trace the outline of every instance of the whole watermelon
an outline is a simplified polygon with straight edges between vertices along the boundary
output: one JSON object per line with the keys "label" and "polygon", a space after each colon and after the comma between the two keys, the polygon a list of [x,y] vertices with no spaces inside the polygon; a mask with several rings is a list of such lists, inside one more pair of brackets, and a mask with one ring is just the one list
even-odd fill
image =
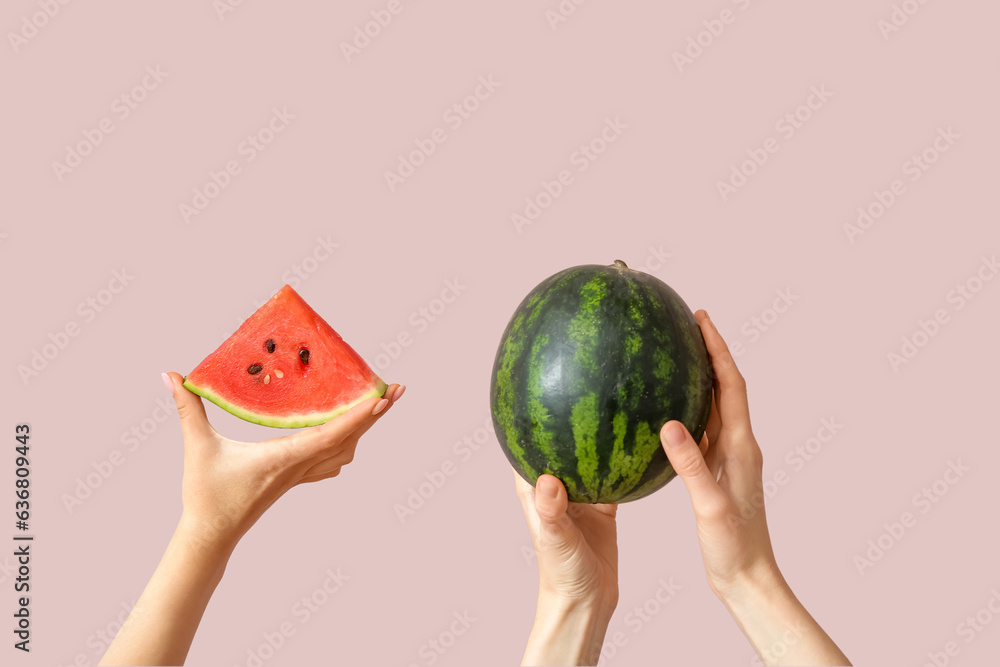
{"label": "whole watermelon", "polygon": [[565,269],[542,282],[521,302],[505,329],[494,363],[490,394],[493,420],[502,449],[517,472],[532,485],[544,473],[553,474],[565,483],[571,502],[616,503],[640,499],[663,487],[676,475],[660,444],[659,431],[665,422],[679,419],[699,442],[704,432],[711,407],[712,369],[702,335],[690,309],[673,289],[652,275],[630,269],[620,260],[610,266],[586,265]]}

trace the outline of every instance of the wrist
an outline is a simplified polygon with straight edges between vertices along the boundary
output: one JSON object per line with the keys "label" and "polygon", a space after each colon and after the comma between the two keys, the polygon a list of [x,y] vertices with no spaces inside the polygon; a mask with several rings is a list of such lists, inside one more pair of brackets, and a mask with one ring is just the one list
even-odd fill
{"label": "wrist", "polygon": [[537,604],[536,617],[542,613],[577,618],[592,618],[598,621],[605,620],[609,622],[617,605],[617,594],[613,600],[605,596],[597,596],[586,599],[571,598],[564,595],[540,591]]}
{"label": "wrist", "polygon": [[192,516],[185,511],[182,515],[174,534],[174,539],[178,547],[196,555],[201,559],[221,564],[224,568],[240,537],[235,535],[220,521],[212,522]]}
{"label": "wrist", "polygon": [[728,607],[738,606],[745,600],[759,601],[763,598],[768,598],[790,591],[788,585],[775,562],[770,561],[751,567],[744,571],[725,578],[709,577],[709,584],[711,589],[722,603]]}
{"label": "wrist", "polygon": [[851,665],[849,661],[797,598],[775,564],[740,577],[727,588],[715,591],[737,624],[765,665]]}
{"label": "wrist", "polygon": [[618,591],[616,586],[613,590],[600,590],[579,595],[567,594],[567,592],[550,588],[545,581],[541,581],[539,585],[537,608],[563,612],[581,613],[585,611],[598,617],[605,616],[610,619],[616,609],[618,601]]}
{"label": "wrist", "polygon": [[614,608],[614,603],[601,599],[580,600],[554,594],[539,593],[535,620],[524,657],[523,664],[528,665],[553,664],[580,665],[591,665],[596,664]]}
{"label": "wrist", "polygon": [[[812,642],[812,638],[822,633],[795,595],[775,565],[747,573],[715,592],[765,665],[793,663],[780,661],[792,657],[789,650],[796,646],[803,648]],[[793,662],[797,664],[821,664],[814,662]]]}

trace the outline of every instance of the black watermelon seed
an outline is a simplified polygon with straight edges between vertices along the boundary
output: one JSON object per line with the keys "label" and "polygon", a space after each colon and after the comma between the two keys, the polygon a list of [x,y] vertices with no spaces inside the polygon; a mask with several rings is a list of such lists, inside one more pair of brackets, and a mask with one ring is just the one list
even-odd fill
{"label": "black watermelon seed", "polygon": [[258,364],[253,364],[255,365],[251,365],[248,369],[248,373],[252,374],[257,374],[262,371],[262,366]]}
{"label": "black watermelon seed", "polygon": [[307,349],[300,349],[299,356],[302,363],[308,365],[310,353]]}
{"label": "black watermelon seed", "polygon": [[273,353],[275,349],[275,344],[273,340],[274,339],[268,339],[265,344],[265,347],[268,353]]}

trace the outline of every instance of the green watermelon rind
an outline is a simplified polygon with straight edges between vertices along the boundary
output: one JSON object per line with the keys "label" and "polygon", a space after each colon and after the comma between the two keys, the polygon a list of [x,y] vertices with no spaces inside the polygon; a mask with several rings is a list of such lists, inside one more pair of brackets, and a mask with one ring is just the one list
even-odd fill
{"label": "green watermelon rind", "polygon": [[221,408],[239,418],[259,425],[278,428],[299,428],[315,426],[325,423],[346,412],[355,406],[371,398],[384,396],[387,386],[380,378],[373,389],[349,403],[341,405],[328,412],[303,414],[284,416],[264,415],[249,411],[226,400],[208,388],[194,385],[185,379],[183,386],[192,392],[207,399]]}

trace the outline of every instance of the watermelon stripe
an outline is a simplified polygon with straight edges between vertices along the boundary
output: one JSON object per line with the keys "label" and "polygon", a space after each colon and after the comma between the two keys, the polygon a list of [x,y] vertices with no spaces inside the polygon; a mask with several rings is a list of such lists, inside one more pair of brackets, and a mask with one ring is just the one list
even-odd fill
{"label": "watermelon stripe", "polygon": [[646,496],[660,488],[672,479],[676,474],[673,468],[668,462],[661,470],[658,474],[650,478],[630,492],[621,497],[618,502],[629,502]]}
{"label": "watermelon stripe", "polygon": [[570,322],[566,333],[570,341],[576,345],[573,361],[581,368],[590,373],[598,373],[595,351],[599,336],[597,315],[601,307],[601,303],[607,291],[604,277],[600,275],[594,277],[584,284],[580,290],[580,301],[577,315]]}
{"label": "watermelon stripe", "polygon": [[614,436],[614,443],[609,462],[610,470],[608,475],[605,479],[602,488],[613,489],[617,481],[622,477],[629,462],[624,450],[624,446],[628,425],[628,417],[625,412],[620,411],[614,414],[612,422],[612,429]]}
{"label": "watermelon stripe", "polygon": [[558,471],[563,467],[563,463],[556,452],[551,448],[551,443],[554,433],[549,429],[552,419],[543,402],[544,396],[543,386],[544,378],[542,377],[544,360],[541,354],[541,348],[548,343],[549,337],[546,333],[535,337],[528,360],[527,405],[528,415],[531,420],[532,428],[532,442],[539,447],[549,464],[544,471],[551,474]]}
{"label": "watermelon stripe", "polygon": [[507,452],[512,463],[531,478],[532,484],[539,475],[526,459],[526,452],[519,441],[517,429],[515,427],[512,370],[521,354],[524,343],[524,335],[506,337],[502,348],[503,354],[501,368],[495,373],[494,386],[493,414],[496,433],[505,435],[506,445],[505,452]]}
{"label": "watermelon stripe", "polygon": [[653,460],[655,455],[665,456],[660,443],[658,430],[653,432],[648,422],[643,421],[638,423],[632,455],[630,460],[629,473],[622,484],[614,490],[618,495],[624,495],[635,489],[644,475],[650,468],[650,464]]}
{"label": "watermelon stripe", "polygon": [[584,488],[584,492],[589,494],[591,502],[596,502],[600,488],[599,464],[597,448],[597,435],[599,420],[597,397],[595,393],[589,393],[575,403],[571,413],[572,433],[576,445],[577,469]]}

